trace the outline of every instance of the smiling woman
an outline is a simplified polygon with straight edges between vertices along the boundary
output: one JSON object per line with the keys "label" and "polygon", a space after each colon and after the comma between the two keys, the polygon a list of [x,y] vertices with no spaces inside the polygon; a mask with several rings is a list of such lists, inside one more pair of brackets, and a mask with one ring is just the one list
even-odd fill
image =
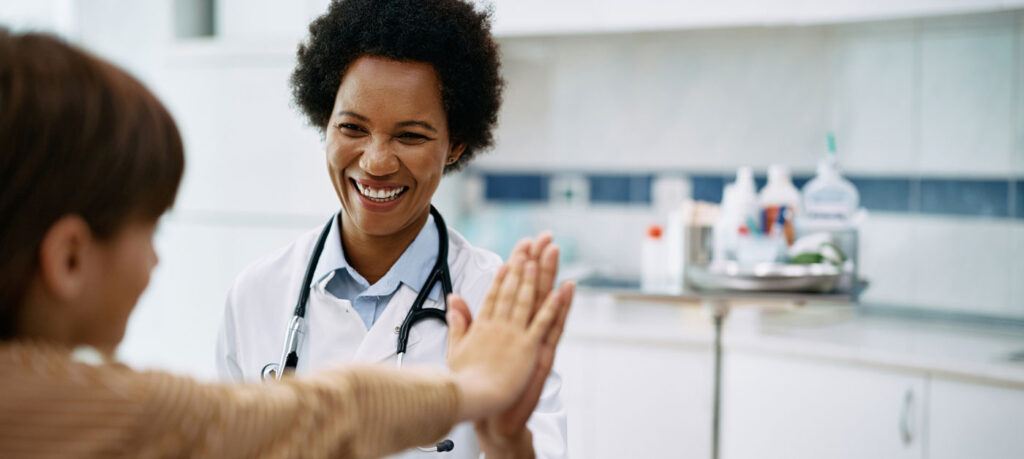
{"label": "smiling woman", "polygon": [[[296,67],[291,80],[295,103],[324,137],[326,168],[341,207],[324,228],[313,230],[286,247],[253,264],[239,275],[228,297],[217,353],[219,372],[229,379],[255,381],[277,369],[305,372],[336,362],[369,361],[439,365],[445,361],[447,332],[442,321],[419,321],[415,317],[441,318],[449,305],[442,294],[450,288],[467,300],[470,310],[478,310],[502,260],[496,254],[474,247],[432,212],[431,201],[444,174],[459,170],[477,154],[491,146],[503,87],[496,43],[491,35],[489,16],[462,0],[345,0],[332,2],[327,12],[311,24],[309,39],[299,47]],[[507,413],[474,425],[460,425],[449,434],[447,447],[455,444],[454,457],[477,458],[482,450],[490,455],[565,457],[565,414],[559,398],[560,381],[543,358],[525,395]],[[537,304],[550,294],[571,301],[571,285],[553,291],[558,255],[548,236],[538,244],[519,248],[540,261],[541,278]]]}
{"label": "smiling woman", "polygon": [[[341,232],[346,254],[355,269],[372,284],[380,279],[417,235],[426,222],[431,199],[439,184],[445,165],[457,161],[466,145],[452,143],[438,89],[440,85],[432,66],[426,63],[396,61],[379,57],[366,56],[356,60],[345,74],[335,99],[335,109],[326,132],[326,145],[328,170],[342,206],[342,227],[351,230]],[[384,244],[373,243],[380,238]]]}

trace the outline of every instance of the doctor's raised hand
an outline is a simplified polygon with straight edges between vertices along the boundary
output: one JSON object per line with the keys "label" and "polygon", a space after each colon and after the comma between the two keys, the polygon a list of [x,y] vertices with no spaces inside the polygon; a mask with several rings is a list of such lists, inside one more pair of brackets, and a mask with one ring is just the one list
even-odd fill
{"label": "doctor's raised hand", "polygon": [[[558,315],[539,345],[536,362],[526,387],[512,405],[504,411],[476,421],[473,426],[481,443],[481,448],[489,458],[503,457],[526,458],[535,456],[532,433],[527,427],[527,422],[537,405],[553,365],[556,351],[575,290],[575,282],[564,281],[556,291],[554,285],[558,267],[559,247],[552,243],[551,232],[543,232],[535,239],[524,239],[517,244],[509,257],[510,263],[517,260],[531,260],[537,267],[537,276],[534,300],[534,310],[558,304]],[[449,301],[453,310],[449,315],[448,321],[452,328],[468,325],[474,319],[462,298],[456,297]],[[500,276],[496,276],[491,290],[495,290],[502,281]]]}
{"label": "doctor's raised hand", "polygon": [[[452,308],[447,315],[449,326],[448,364],[463,394],[463,419],[480,419],[514,407],[536,383],[535,370],[546,343],[553,337],[556,344],[571,302],[563,301],[561,295],[550,295],[539,306],[535,300],[539,285],[538,263],[518,254],[498,271],[475,320],[470,325],[469,312],[464,300],[457,293],[448,297]],[[527,411],[533,411],[534,401]]]}

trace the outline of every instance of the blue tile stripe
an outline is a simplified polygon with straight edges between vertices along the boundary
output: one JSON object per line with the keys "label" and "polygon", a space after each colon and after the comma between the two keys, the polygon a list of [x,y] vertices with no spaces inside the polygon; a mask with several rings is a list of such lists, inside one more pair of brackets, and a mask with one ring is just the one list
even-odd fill
{"label": "blue tile stripe", "polygon": [[[957,179],[853,176],[848,178],[858,189],[862,206],[871,211],[941,215],[1024,219],[1024,180],[998,179]],[[589,186],[590,202],[597,204],[622,205],[646,205],[651,203],[651,186],[655,176],[649,173],[623,174],[593,173],[585,174]],[[494,202],[544,202],[548,200],[548,187],[553,173],[544,172],[506,174],[489,172],[483,174],[486,200]],[[720,203],[724,186],[733,180],[732,174],[691,174],[693,199]],[[811,177],[796,175],[793,180],[796,187],[802,187]],[[762,175],[754,178],[760,188],[765,180]]]}
{"label": "blue tile stripe", "polygon": [[962,215],[972,216],[1005,217],[1011,216],[1009,204],[1010,182],[1006,180],[999,181],[993,180],[968,180],[922,179],[921,184],[921,212],[927,214]]}
{"label": "blue tile stripe", "polygon": [[900,212],[911,212],[911,179],[850,177],[850,181],[858,190],[861,206],[873,211]]}
{"label": "blue tile stripe", "polygon": [[1015,183],[1015,210],[1014,217],[1020,219],[1024,219],[1024,180],[1017,180]]}
{"label": "blue tile stripe", "polygon": [[600,203],[623,204],[637,203],[650,204],[651,200],[651,185],[653,181],[653,175],[592,175],[587,177],[589,185],[589,195],[591,203]]}
{"label": "blue tile stripe", "polygon": [[530,202],[547,201],[548,197],[550,174],[500,174],[484,174],[485,198],[489,201],[522,202]]}
{"label": "blue tile stripe", "polygon": [[721,202],[725,180],[723,176],[704,176],[696,175],[691,177],[691,182],[692,186],[691,195],[694,200],[713,202]]}

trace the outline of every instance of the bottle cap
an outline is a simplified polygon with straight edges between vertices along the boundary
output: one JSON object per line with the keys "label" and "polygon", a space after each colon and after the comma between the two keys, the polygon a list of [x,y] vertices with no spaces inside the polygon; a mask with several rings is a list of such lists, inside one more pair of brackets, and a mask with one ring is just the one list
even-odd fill
{"label": "bottle cap", "polygon": [[650,224],[647,229],[647,236],[653,239],[661,239],[663,232],[661,225],[657,224]]}
{"label": "bottle cap", "polygon": [[787,166],[779,164],[775,164],[768,167],[768,182],[786,181],[790,181],[790,174],[789,169]]}

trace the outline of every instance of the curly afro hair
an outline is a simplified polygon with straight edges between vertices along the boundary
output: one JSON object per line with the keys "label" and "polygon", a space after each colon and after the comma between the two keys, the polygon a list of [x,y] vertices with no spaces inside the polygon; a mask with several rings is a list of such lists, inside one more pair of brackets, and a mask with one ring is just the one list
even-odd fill
{"label": "curly afro hair", "polygon": [[442,84],[441,94],[452,141],[467,145],[458,161],[445,167],[445,172],[459,170],[479,152],[493,146],[493,129],[496,124],[504,82],[500,74],[498,47],[490,34],[490,11],[477,12],[471,4],[461,0],[334,0],[325,14],[310,23],[308,40],[298,47],[296,67],[291,77],[293,100],[314,127],[326,129],[341,80],[348,67],[358,58],[364,56],[377,56],[400,61],[416,61],[432,64]]}

